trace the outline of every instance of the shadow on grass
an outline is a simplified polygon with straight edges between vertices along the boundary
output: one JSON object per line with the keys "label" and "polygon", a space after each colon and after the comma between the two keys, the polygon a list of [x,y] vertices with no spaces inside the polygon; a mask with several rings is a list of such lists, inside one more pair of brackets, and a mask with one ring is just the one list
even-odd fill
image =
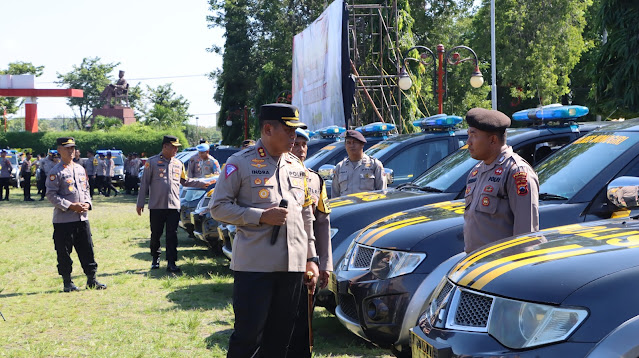
{"label": "shadow on grass", "polygon": [[370,343],[353,334],[340,324],[336,317],[328,314],[321,316],[315,315],[313,320],[314,342],[314,352],[326,355],[352,355],[377,356],[381,354],[382,350]]}
{"label": "shadow on grass", "polygon": [[15,297],[24,296],[29,296],[45,294],[52,294],[63,293],[62,287],[58,290],[53,290],[34,292],[15,293],[5,294],[0,294],[0,299],[5,298]]}
{"label": "shadow on grass", "polygon": [[229,305],[233,284],[231,283],[205,283],[191,285],[187,287],[177,289],[168,294],[167,297],[171,302],[179,306],[179,308],[186,310],[199,309],[204,309],[209,310],[216,309],[221,310]]}
{"label": "shadow on grass", "polygon": [[233,332],[233,329],[226,329],[228,330],[219,331],[205,338],[205,341],[207,349],[212,349],[218,346],[222,348],[226,351],[228,349],[228,345],[229,339]]}

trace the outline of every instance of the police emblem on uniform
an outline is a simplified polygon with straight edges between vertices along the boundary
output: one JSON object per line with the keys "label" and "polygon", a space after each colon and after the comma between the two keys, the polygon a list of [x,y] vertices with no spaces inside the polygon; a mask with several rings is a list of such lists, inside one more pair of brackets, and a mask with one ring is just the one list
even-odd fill
{"label": "police emblem on uniform", "polygon": [[263,199],[264,199],[268,198],[270,194],[268,189],[261,189],[258,193],[259,197]]}
{"label": "police emblem on uniform", "polygon": [[54,181],[56,177],[57,176],[53,174],[52,173],[49,177],[51,181]]}
{"label": "police emblem on uniform", "polygon": [[73,179],[69,178],[68,178],[65,180],[67,184],[69,184],[73,183]]}
{"label": "police emblem on uniform", "polygon": [[477,175],[478,173],[478,169],[476,169],[471,172],[471,176],[473,176],[473,177]]}
{"label": "police emblem on uniform", "polygon": [[494,186],[488,185],[484,188],[484,192],[493,192],[494,188],[492,187]]}
{"label": "police emblem on uniform", "polygon": [[251,166],[258,168],[262,168],[267,166],[268,165],[264,164],[254,163],[256,164],[251,164]]}
{"label": "police emblem on uniform", "polygon": [[256,185],[260,185],[262,184],[262,180],[258,178],[257,177],[254,181],[255,186]]}
{"label": "police emblem on uniform", "polygon": [[471,186],[469,184],[466,188],[465,193],[467,195],[469,194],[471,190]]}
{"label": "police emblem on uniform", "polygon": [[231,174],[237,170],[237,168],[235,165],[231,164],[227,164],[225,167],[225,178],[228,178]]}
{"label": "police emblem on uniform", "polygon": [[527,177],[527,173],[525,172],[518,172],[512,175],[515,180],[515,184],[517,188],[517,194],[523,196],[528,194]]}
{"label": "police emblem on uniform", "polygon": [[500,167],[498,168],[494,171],[495,175],[501,175],[503,173],[503,169],[504,168]]}
{"label": "police emblem on uniform", "polygon": [[262,163],[266,160],[262,159],[252,159],[252,162],[257,163]]}
{"label": "police emblem on uniform", "polygon": [[258,151],[258,155],[261,157],[265,157],[266,155],[264,148],[260,147],[256,150]]}
{"label": "police emblem on uniform", "polygon": [[68,188],[69,191],[72,192],[74,191],[74,186],[72,185],[71,184]]}
{"label": "police emblem on uniform", "polygon": [[482,205],[484,206],[488,206],[490,203],[490,199],[487,197],[483,197],[482,200]]}

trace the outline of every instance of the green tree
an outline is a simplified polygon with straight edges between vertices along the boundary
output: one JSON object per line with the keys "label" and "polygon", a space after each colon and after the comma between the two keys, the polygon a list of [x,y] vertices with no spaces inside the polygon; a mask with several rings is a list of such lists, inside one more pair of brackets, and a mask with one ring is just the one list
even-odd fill
{"label": "green tree", "polygon": [[105,87],[109,85],[114,79],[108,76],[119,63],[101,63],[99,57],[93,58],[84,58],[79,66],[74,65],[72,70],[65,74],[57,74],[58,79],[57,84],[71,88],[82,89],[84,92],[84,96],[80,98],[69,98],[67,102],[77,113],[74,119],[77,129],[84,129],[89,123],[92,109],[101,107],[106,103],[99,97]]}
{"label": "green tree", "polygon": [[171,84],[166,84],[153,88],[147,85],[147,93],[145,96],[151,109],[145,111],[145,124],[154,126],[165,127],[183,127],[189,118],[188,110],[190,103],[181,95],[177,95],[172,88]]}
{"label": "green tree", "polygon": [[[37,78],[43,74],[44,66],[36,66],[29,62],[25,62],[19,61],[17,62],[9,63],[7,70],[0,70],[0,75],[35,75]],[[15,97],[0,97],[0,107],[5,107],[7,114],[12,114],[16,113],[21,105],[20,99]],[[2,115],[1,111],[0,115]]]}
{"label": "green tree", "polygon": [[633,117],[639,115],[639,35],[639,23],[637,19],[639,15],[639,5],[635,1],[625,0],[601,0],[601,6],[598,10],[597,23],[598,30],[607,35],[595,57],[595,69],[593,73],[596,85],[596,100],[599,108],[606,114],[612,114]]}
{"label": "green tree", "polygon": [[[534,99],[533,103],[548,104],[558,102],[562,97],[570,92],[570,74],[580,59],[582,53],[588,49],[588,44],[584,41],[583,32],[586,22],[585,14],[593,0],[566,0],[544,1],[510,0],[495,0],[496,16],[497,84],[500,91],[507,91],[511,98]],[[490,0],[483,0],[481,7],[474,17],[473,25],[472,46],[478,53],[482,61],[488,64],[490,60]],[[499,109],[509,114],[518,109],[502,101],[498,105]],[[485,73],[491,73],[488,65]]]}

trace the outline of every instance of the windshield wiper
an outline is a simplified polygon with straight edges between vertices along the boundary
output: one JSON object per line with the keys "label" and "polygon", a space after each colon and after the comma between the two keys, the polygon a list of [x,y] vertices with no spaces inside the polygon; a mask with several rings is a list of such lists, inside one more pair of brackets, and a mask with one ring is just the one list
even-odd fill
{"label": "windshield wiper", "polygon": [[420,187],[421,192],[422,191],[429,192],[442,193],[443,191],[443,190],[429,186],[423,186],[425,187]]}
{"label": "windshield wiper", "polygon": [[420,189],[421,187],[412,183],[413,182],[406,182],[396,187],[396,189],[400,190],[403,189]]}
{"label": "windshield wiper", "polygon": [[539,199],[544,200],[569,200],[566,197],[554,194],[546,193],[540,193],[539,195]]}
{"label": "windshield wiper", "polygon": [[444,191],[443,190],[429,186],[423,186],[423,187],[410,182],[402,184],[395,188],[399,190],[404,190],[409,189],[407,190],[413,189],[417,189],[421,191],[428,192],[442,193]]}

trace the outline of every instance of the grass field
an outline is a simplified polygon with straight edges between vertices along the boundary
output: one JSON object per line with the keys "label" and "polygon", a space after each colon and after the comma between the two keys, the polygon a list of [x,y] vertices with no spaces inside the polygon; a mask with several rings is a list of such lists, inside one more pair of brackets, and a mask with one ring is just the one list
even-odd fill
{"label": "grass field", "polygon": [[[98,279],[109,286],[105,291],[85,290],[85,279],[76,254],[72,254],[74,265],[73,277],[81,292],[62,293],[62,279],[57,273],[52,237],[52,207],[47,201],[23,202],[21,190],[13,188],[9,202],[0,201],[0,311],[7,321],[0,320],[0,356],[23,357],[225,357],[228,340],[233,328],[233,311],[231,303],[232,279],[227,260],[213,255],[206,247],[187,237],[184,231],[179,230],[179,263],[184,273],[179,276],[166,274],[164,260],[160,270],[150,270],[148,211],[138,218],[133,197],[95,198],[90,220],[98,265]],[[391,357],[387,351],[372,347],[343,328],[336,318],[322,309],[316,309],[314,322],[316,357]]]}

